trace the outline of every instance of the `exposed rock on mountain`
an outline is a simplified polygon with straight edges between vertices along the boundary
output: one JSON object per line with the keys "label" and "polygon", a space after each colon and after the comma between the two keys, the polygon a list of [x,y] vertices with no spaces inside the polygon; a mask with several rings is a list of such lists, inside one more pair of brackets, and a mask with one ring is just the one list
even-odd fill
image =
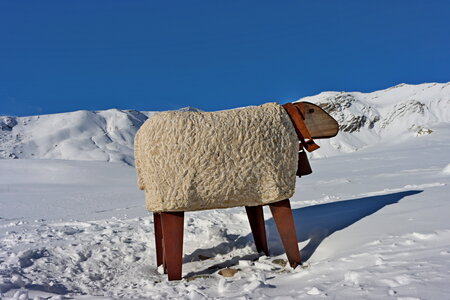
{"label": "exposed rock on mountain", "polygon": [[340,125],[340,133],[335,139],[319,141],[323,151],[317,151],[313,153],[313,157],[318,157],[337,154],[341,152],[350,152],[381,143],[396,143],[401,142],[405,139],[431,134],[442,123],[450,123],[450,83],[427,83],[418,85],[401,84],[387,89],[370,93],[350,92],[324,92],[315,96],[302,98],[298,101],[307,101],[318,104],[333,116]]}

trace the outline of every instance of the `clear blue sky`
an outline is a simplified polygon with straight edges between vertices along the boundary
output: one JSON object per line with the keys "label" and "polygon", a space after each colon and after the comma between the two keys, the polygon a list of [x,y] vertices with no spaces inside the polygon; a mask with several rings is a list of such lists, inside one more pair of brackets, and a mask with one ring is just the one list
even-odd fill
{"label": "clear blue sky", "polygon": [[190,105],[209,111],[262,103],[270,101],[286,102],[327,90],[350,91],[373,91],[401,83],[444,82],[450,81],[450,1],[253,1],[222,0],[188,1],[94,1],[12,1],[0,0],[0,114],[27,115],[61,112],[83,109],[93,110],[110,108],[148,110],[168,110]]}

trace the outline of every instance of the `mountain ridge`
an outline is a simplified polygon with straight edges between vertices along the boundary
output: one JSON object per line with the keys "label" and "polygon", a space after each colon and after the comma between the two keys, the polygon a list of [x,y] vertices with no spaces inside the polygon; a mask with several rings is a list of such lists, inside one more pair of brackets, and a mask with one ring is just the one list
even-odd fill
{"label": "mountain ridge", "polygon": [[[318,158],[356,151],[382,143],[398,142],[403,140],[433,133],[435,125],[450,123],[450,82],[448,83],[425,83],[417,85],[401,84],[390,88],[369,93],[355,92],[325,92],[312,96],[302,98],[298,100],[311,102],[319,105],[331,114],[340,124],[340,132],[336,138],[317,141],[322,149],[311,154],[312,158]],[[153,115],[156,111],[145,111],[110,109],[109,110],[93,111],[82,110],[73,112],[22,117],[0,116],[0,158],[28,158],[82,160],[94,160],[116,162],[122,162],[133,165],[133,141],[135,133],[145,120]],[[200,111],[192,107],[179,109],[185,111]]]}
{"label": "mountain ridge", "polygon": [[319,141],[324,151],[314,152],[313,157],[320,157],[338,154],[342,152],[351,152],[382,143],[391,143],[400,142],[405,139],[430,134],[438,124],[450,122],[450,83],[426,83],[417,85],[401,84],[390,88],[369,93],[353,92],[323,92],[314,96],[302,98],[298,101],[308,101],[319,105],[331,114],[340,124],[340,134],[334,139]]}

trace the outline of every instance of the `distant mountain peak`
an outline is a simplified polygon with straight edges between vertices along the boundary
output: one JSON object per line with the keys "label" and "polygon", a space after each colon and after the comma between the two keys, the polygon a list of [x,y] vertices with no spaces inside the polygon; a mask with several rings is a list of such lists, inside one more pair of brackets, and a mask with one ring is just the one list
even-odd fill
{"label": "distant mountain peak", "polygon": [[450,123],[450,83],[428,83],[413,85],[403,83],[390,88],[369,93],[353,92],[325,92],[314,96],[302,98],[298,101],[309,101],[317,104],[334,117],[340,125],[340,134],[334,139],[321,141],[321,146],[325,145],[326,150],[314,152],[314,156],[332,155],[341,152],[349,152],[380,143],[387,143],[400,141],[406,138],[422,136],[433,133],[433,127],[441,123]]}
{"label": "distant mountain peak", "polygon": [[199,109],[191,106],[186,106],[188,107],[185,107],[178,109],[179,111],[192,112],[201,112],[203,111]]}
{"label": "distant mountain peak", "polygon": [[[337,137],[326,140],[318,140],[322,150],[313,153],[313,157],[336,155],[342,152],[350,152],[371,146],[399,141],[408,138],[421,138],[434,132],[437,125],[450,122],[450,83],[425,83],[417,85],[400,84],[390,88],[369,93],[353,92],[323,92],[317,95],[300,99],[299,101],[308,101],[319,105],[336,119],[340,125],[340,132]],[[0,158],[34,158],[80,160],[98,160],[133,164],[133,147],[134,135],[140,126],[156,112],[122,110],[114,108],[100,111],[78,111],[66,113],[25,117],[0,116]],[[200,112],[200,109],[189,106],[178,110]]]}

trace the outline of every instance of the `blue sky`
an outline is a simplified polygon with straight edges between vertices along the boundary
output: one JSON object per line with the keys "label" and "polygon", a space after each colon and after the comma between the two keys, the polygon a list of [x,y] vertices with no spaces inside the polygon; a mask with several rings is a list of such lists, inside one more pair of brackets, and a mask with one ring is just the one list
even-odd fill
{"label": "blue sky", "polygon": [[93,110],[113,108],[147,110],[168,110],[190,105],[209,111],[276,101],[282,103],[328,90],[369,92],[401,83],[450,82],[450,1],[222,1],[97,1],[12,1],[0,0],[0,115],[29,115],[62,112],[84,109]]}

